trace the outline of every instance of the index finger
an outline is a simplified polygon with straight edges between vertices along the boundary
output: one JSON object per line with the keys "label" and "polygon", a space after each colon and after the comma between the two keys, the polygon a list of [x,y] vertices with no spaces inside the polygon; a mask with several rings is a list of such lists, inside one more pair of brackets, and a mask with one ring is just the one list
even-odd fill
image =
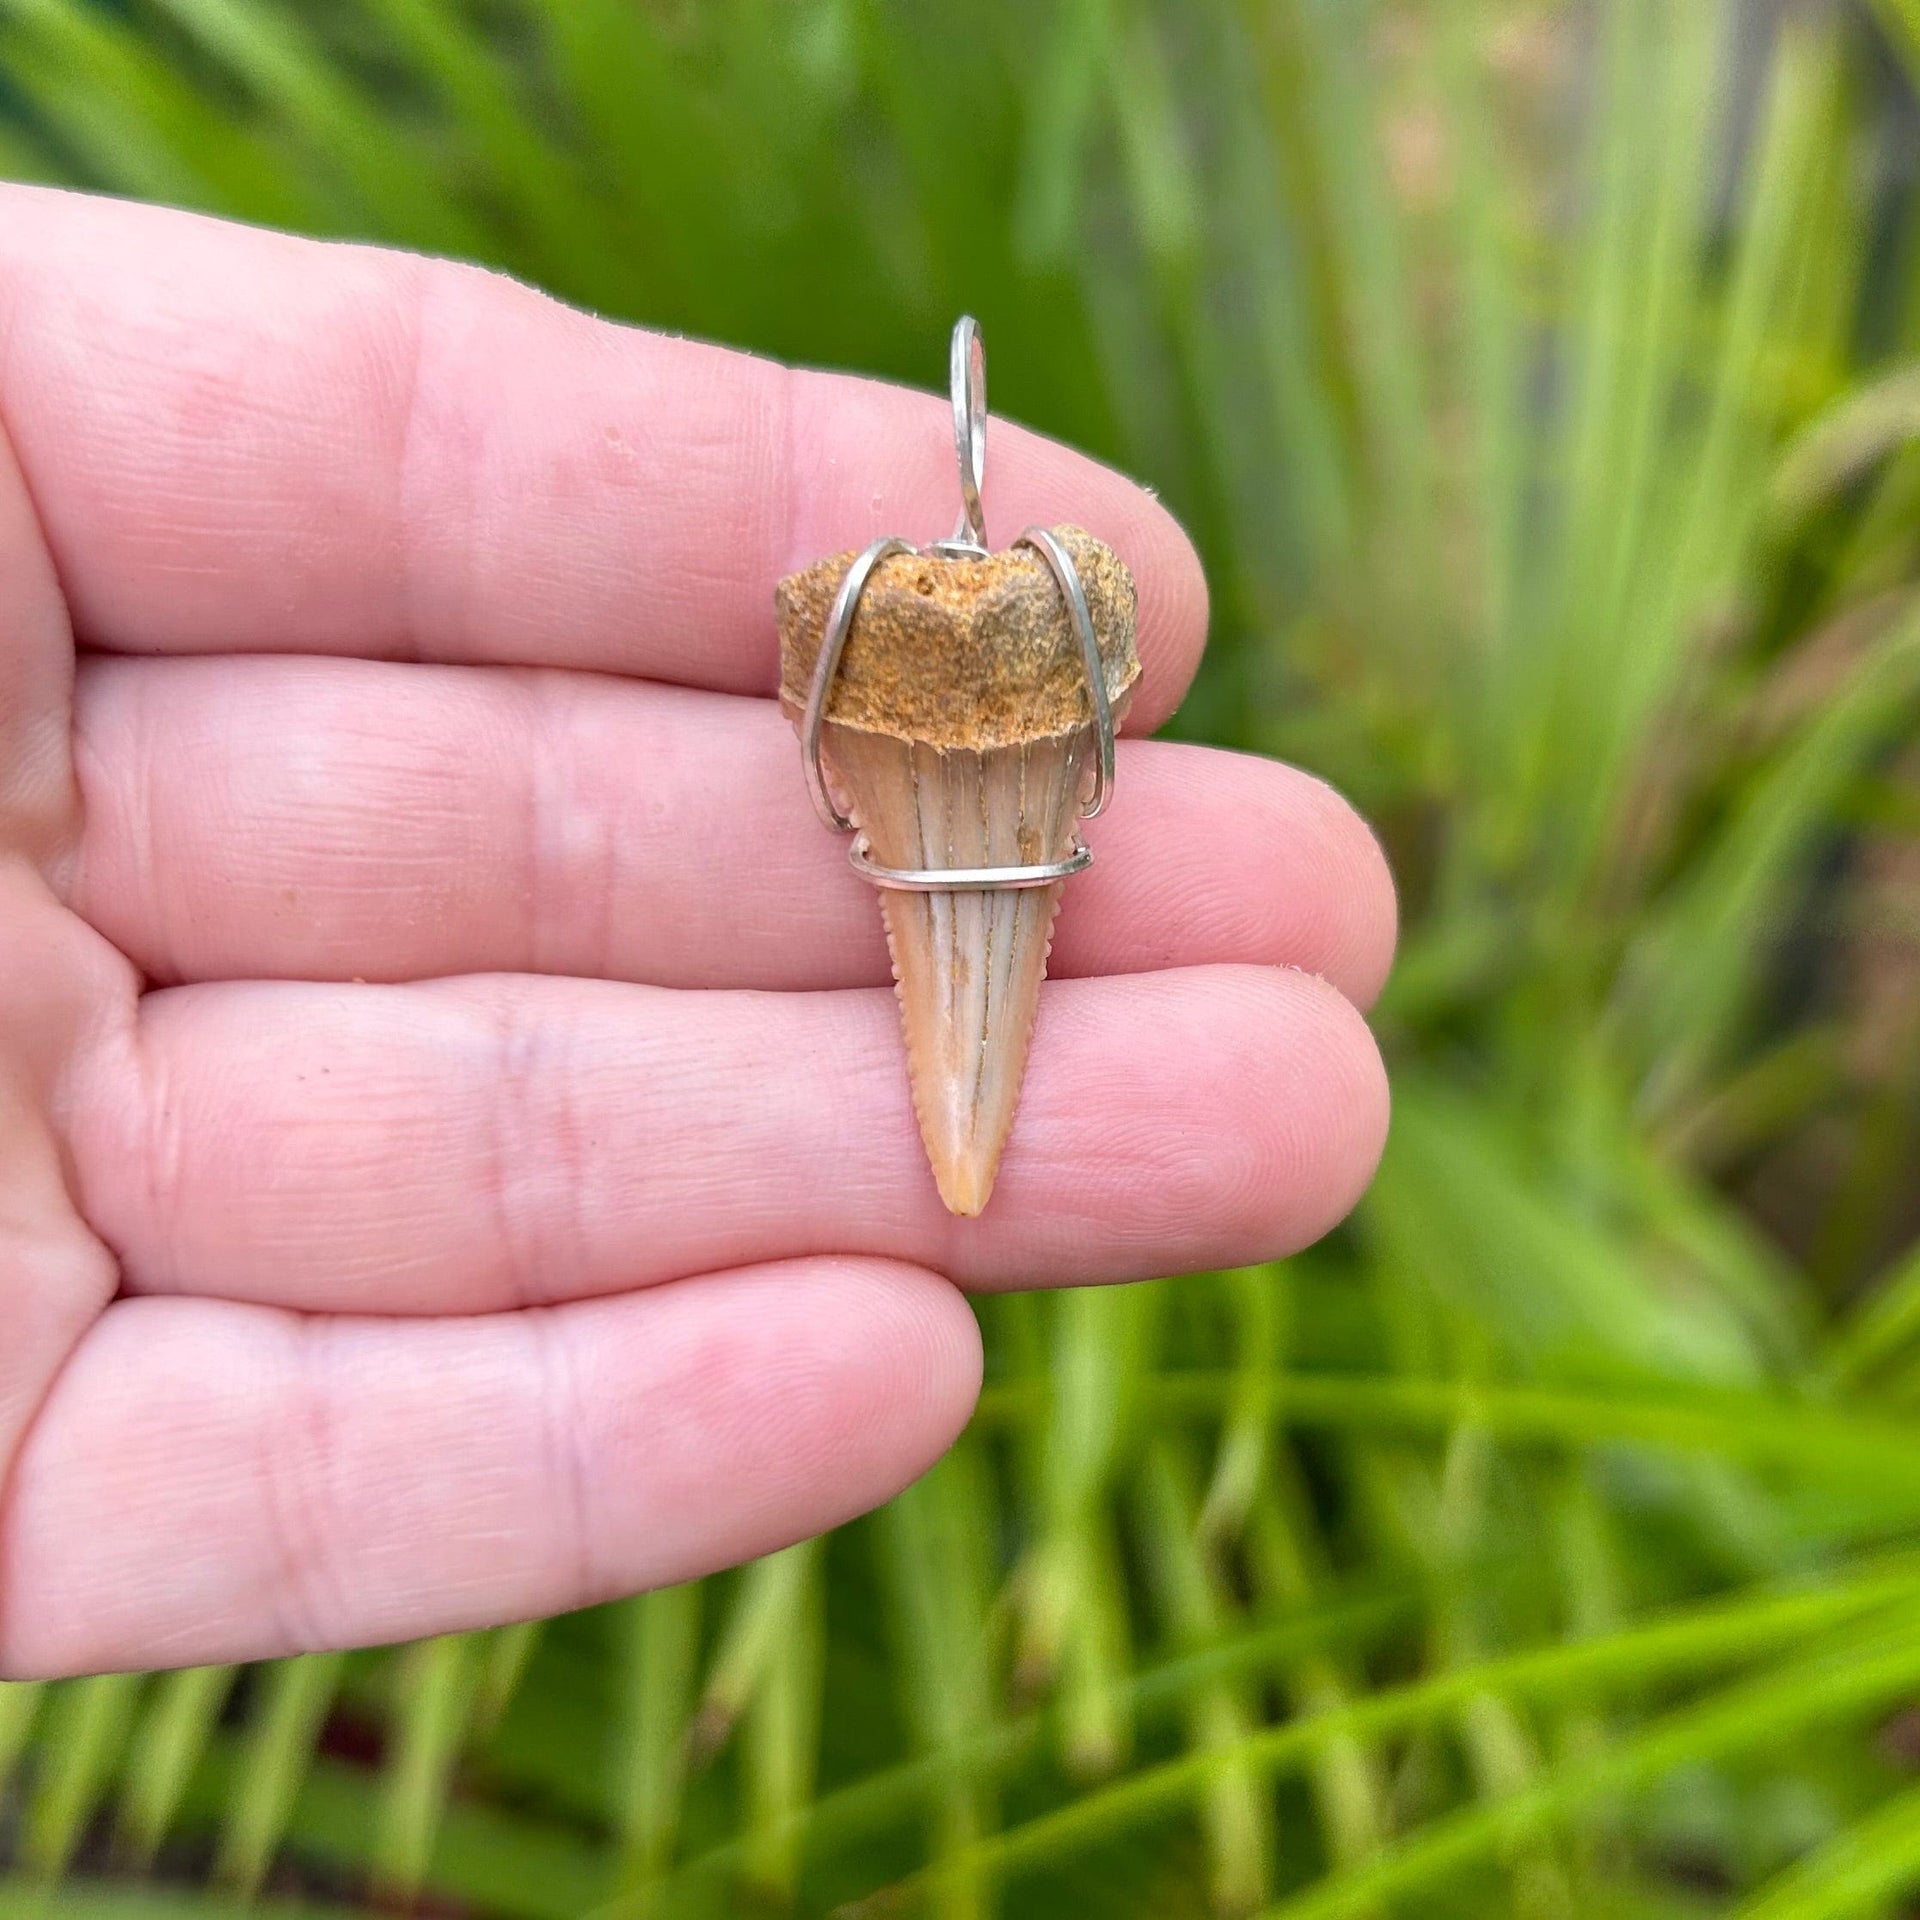
{"label": "index finger", "polygon": [[[771,589],[782,572],[890,532],[920,541],[945,535],[955,517],[957,478],[945,401],[874,381],[786,369],[764,359],[602,322],[496,275],[448,262],[365,247],[310,242],[186,214],[38,189],[0,187],[0,401],[84,643],[138,652],[288,651],[597,668],[735,692],[771,693],[777,680]],[[996,420],[986,487],[988,519],[1002,541],[1030,522],[1083,524],[1127,560],[1140,589],[1138,726],[1152,727],[1178,704],[1204,640],[1206,593],[1192,548],[1165,509],[1123,476],[1039,436]]]}

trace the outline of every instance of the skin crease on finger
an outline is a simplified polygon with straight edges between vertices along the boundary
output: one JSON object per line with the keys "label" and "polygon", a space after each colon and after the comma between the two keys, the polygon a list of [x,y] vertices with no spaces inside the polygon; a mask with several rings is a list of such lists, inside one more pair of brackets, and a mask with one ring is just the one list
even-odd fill
{"label": "skin crease on finger", "polygon": [[[866,896],[807,816],[789,734],[770,707],[773,577],[823,552],[951,522],[950,442],[938,400],[608,326],[478,271],[60,194],[0,187],[0,418],[25,470],[0,469],[0,1168],[0,1676],[236,1658],[442,1631],[571,1606],[764,1551],[884,1500],[950,1444],[979,1384],[978,1333],[948,1274],[983,1284],[1111,1278],[1261,1258],[1323,1232],[1355,1199],[1379,1154],[1387,1103],[1378,1057],[1353,1005],[1376,991],[1392,943],[1392,894],[1371,839],[1342,803],[1302,775],[1171,746],[1129,746],[1123,791],[1060,948],[1044,1007],[1028,1100],[990,1217],[957,1224],[940,1213],[918,1149]],[[1172,710],[1205,629],[1205,586],[1178,526],[1122,477],[998,421],[988,508],[1001,526],[1078,517],[1117,546],[1141,580],[1142,728]],[[729,860],[725,831],[779,836],[754,934],[721,919],[662,935],[699,878],[675,809],[707,807],[692,850]],[[741,821],[686,778],[638,820],[619,812],[696,729],[759,796]],[[518,804],[407,805],[472,772],[469,745]],[[1219,884],[1253,835],[1264,900]],[[418,723],[380,737],[363,716],[393,697]],[[77,779],[70,615],[91,648],[79,684]],[[617,921],[612,896],[656,902],[654,924]],[[549,729],[543,746],[511,734],[515,707]],[[325,682],[338,718],[302,735]],[[469,830],[456,876],[436,831]],[[147,993],[132,961],[190,985]]]}

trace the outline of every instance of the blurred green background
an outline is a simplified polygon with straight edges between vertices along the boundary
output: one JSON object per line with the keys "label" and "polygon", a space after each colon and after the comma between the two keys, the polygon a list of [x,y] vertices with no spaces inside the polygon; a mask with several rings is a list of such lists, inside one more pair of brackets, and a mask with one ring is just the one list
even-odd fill
{"label": "blurred green background", "polygon": [[801,358],[937,383],[954,314],[981,316],[1000,409],[1094,448],[1160,487],[1204,549],[1217,609],[1211,660],[1177,731],[1292,758],[1340,783],[1381,825],[1404,893],[1405,954],[1379,1022],[1397,1077],[1396,1129],[1378,1185],[1351,1228],[1285,1267],[983,1305],[991,1383],[955,1455],[883,1514],[736,1574],[548,1624],[342,1659],[0,1690],[0,1915],[688,1916],[835,1912],[940,1916],[1888,1916],[1920,1912],[1920,116],[1920,0],[1797,6],[1707,0],[345,0],[0,0],[0,170],[489,260],[601,311]]}

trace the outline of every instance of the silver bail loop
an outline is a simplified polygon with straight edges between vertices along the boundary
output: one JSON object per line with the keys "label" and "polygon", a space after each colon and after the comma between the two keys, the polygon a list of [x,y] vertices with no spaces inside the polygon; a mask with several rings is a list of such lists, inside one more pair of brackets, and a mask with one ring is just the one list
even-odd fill
{"label": "silver bail loop", "polygon": [[953,329],[950,350],[950,390],[962,505],[960,518],[951,537],[937,547],[952,557],[971,555],[985,558],[990,552],[982,502],[988,417],[983,344],[977,322],[971,315],[962,315]]}

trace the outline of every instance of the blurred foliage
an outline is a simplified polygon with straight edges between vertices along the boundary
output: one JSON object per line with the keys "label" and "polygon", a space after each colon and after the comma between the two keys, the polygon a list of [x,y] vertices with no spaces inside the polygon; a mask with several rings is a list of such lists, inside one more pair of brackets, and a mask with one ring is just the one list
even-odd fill
{"label": "blurred foliage", "polygon": [[984,1305],[991,1379],[976,1426],[934,1474],[873,1519],[720,1579],[537,1627],[256,1669],[0,1689],[0,1917],[404,1912],[605,1919],[790,1911],[990,1916],[1889,1916],[1920,1890],[1920,755],[1920,253],[1915,252],[1920,0],[1800,7],[1699,0],[1000,0],[334,0],[0,0],[0,169],[494,261],[598,310],[798,357],[930,381],[956,311],[981,315],[1001,409],[1103,452],[1154,482],[1196,533],[1215,589],[1215,646],[1181,731],[1295,759],[1341,783],[1382,825],[1404,890],[1406,954],[1380,1018],[1399,1088],[1394,1142],[1357,1224],[1284,1268]]}

